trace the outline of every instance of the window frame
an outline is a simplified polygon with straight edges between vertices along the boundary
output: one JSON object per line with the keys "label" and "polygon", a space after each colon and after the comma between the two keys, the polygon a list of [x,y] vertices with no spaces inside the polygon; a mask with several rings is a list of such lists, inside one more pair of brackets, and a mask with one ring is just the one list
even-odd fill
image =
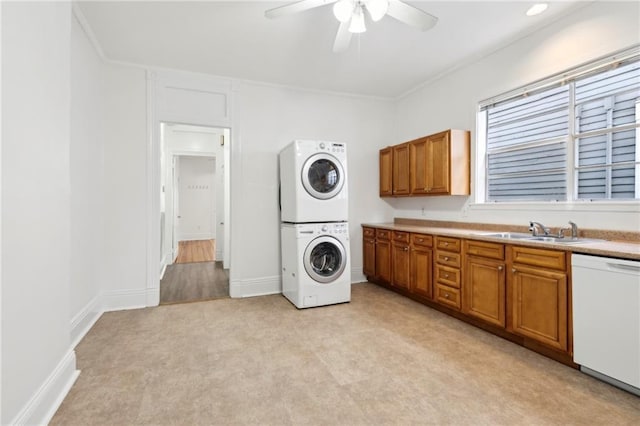
{"label": "window frame", "polygon": [[[640,203],[640,184],[635,184],[635,199],[597,198],[592,199],[578,198],[578,188],[579,170],[577,141],[582,138],[597,134],[609,134],[632,129],[636,130],[635,171],[636,181],[640,175],[640,127],[637,123],[585,132],[577,134],[575,90],[576,81],[593,75],[602,73],[620,64],[640,61],[640,44],[578,66],[478,103],[476,114],[476,136],[477,140],[475,158],[475,201],[469,205],[476,207],[500,206],[504,207],[512,206],[517,210],[519,206],[539,205],[543,206],[558,205],[570,206],[563,209],[573,209],[571,206],[600,204],[612,207],[629,206],[635,211]],[[532,93],[550,89],[565,84],[569,85],[568,135],[553,139],[557,142],[564,141],[566,149],[566,200],[488,200],[489,181],[487,136],[488,126],[488,109],[493,105],[517,99]],[[531,143],[532,146],[542,146],[550,141],[545,140]],[[600,167],[611,170],[617,165],[608,163]],[[640,101],[636,105],[636,117],[640,117]],[[609,181],[606,189],[611,190]]]}

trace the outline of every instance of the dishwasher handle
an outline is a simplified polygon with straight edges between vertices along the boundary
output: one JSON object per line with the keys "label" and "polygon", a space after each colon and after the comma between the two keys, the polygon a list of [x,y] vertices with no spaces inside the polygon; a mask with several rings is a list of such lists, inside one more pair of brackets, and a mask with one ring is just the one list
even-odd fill
{"label": "dishwasher handle", "polygon": [[640,264],[636,265],[625,263],[623,263],[607,262],[606,264],[609,270],[615,270],[633,272],[640,274]]}

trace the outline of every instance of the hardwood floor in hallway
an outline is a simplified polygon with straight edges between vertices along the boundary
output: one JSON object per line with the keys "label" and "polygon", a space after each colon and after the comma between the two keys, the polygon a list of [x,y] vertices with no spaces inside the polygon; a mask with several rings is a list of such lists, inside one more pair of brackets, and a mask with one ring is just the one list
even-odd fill
{"label": "hardwood floor in hallway", "polygon": [[201,301],[229,296],[229,271],[224,269],[221,261],[218,262],[209,262],[187,263],[169,265],[160,283],[160,304],[167,304],[197,301]]}
{"label": "hardwood floor in hallway", "polygon": [[178,255],[176,261],[177,264],[202,262],[211,262],[215,261],[215,242],[214,238],[209,240],[179,241],[178,250]]}

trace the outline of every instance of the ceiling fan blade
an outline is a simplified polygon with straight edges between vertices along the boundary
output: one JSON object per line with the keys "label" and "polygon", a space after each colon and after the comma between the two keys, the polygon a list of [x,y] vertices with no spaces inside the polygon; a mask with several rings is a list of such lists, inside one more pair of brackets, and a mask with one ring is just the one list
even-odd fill
{"label": "ceiling fan blade", "polygon": [[271,9],[270,9],[265,12],[265,16],[272,19],[287,15],[293,14],[332,3],[336,2],[338,0],[302,0],[300,1],[294,2],[286,5]]}
{"label": "ceiling fan blade", "polygon": [[348,48],[351,40],[352,34],[348,29],[349,27],[349,21],[341,23],[338,29],[334,43],[333,50],[334,53],[338,53],[346,51]]}
{"label": "ceiling fan blade", "polygon": [[437,23],[438,18],[413,6],[410,5],[399,0],[389,0],[389,4],[387,12],[388,15],[406,24],[417,28],[423,31],[425,31],[433,27]]}

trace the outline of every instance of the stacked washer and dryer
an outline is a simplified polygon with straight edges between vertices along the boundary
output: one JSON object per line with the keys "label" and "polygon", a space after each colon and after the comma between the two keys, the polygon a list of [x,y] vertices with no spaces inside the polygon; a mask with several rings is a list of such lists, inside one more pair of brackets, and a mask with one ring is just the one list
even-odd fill
{"label": "stacked washer and dryer", "polygon": [[349,302],[351,295],[351,285],[348,216],[347,152],[345,143],[307,140],[296,140],[280,152],[280,181],[282,278],[283,295],[298,308],[304,308]]}

